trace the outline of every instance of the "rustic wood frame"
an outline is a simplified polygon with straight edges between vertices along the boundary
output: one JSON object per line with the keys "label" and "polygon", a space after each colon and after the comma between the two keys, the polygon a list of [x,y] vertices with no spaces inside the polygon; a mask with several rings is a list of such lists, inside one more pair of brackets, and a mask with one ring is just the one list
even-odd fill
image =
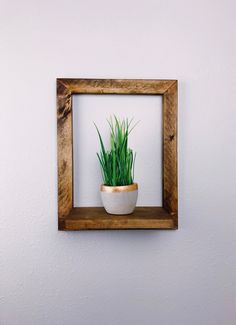
{"label": "rustic wood frame", "polygon": [[[137,79],[133,80],[123,79],[57,79],[57,119],[58,141],[58,230],[80,230],[103,229],[178,229],[178,201],[177,178],[177,87],[178,85],[177,80],[143,80]],[[105,210],[101,207],[73,208],[73,144],[72,121],[72,94],[132,94],[161,95],[163,98],[163,138],[162,142],[163,146],[163,192],[162,207],[137,207],[132,215],[119,216],[106,214]]]}

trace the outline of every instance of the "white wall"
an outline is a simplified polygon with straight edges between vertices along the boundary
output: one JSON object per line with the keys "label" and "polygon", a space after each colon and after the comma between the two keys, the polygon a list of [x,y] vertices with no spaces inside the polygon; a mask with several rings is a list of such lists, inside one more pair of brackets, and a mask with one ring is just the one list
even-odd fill
{"label": "white wall", "polygon": [[100,186],[102,182],[100,167],[96,156],[96,152],[100,152],[100,146],[97,132],[92,122],[96,122],[102,136],[106,148],[110,148],[109,125],[107,121],[114,113],[119,119],[128,118],[131,123],[130,127],[133,129],[129,136],[128,146],[136,153],[134,181],[139,184],[139,193],[137,202],[137,206],[162,206],[162,96],[138,95],[75,95],[73,99],[73,145],[74,167],[74,206],[102,206],[100,194]]}
{"label": "white wall", "polygon": [[[108,1],[71,1],[26,1],[0,0],[0,87],[1,91],[0,120],[0,232],[1,263],[0,290],[0,325],[112,325],[148,324],[153,325],[232,325],[236,324],[235,303],[236,290],[235,286],[236,180],[235,166],[236,74],[235,61],[236,51],[235,0],[154,1],[150,0],[139,2],[134,0]],[[56,77],[145,78],[175,78],[179,80],[179,192],[180,228],[176,231],[127,231],[57,232],[56,117],[55,86]]]}

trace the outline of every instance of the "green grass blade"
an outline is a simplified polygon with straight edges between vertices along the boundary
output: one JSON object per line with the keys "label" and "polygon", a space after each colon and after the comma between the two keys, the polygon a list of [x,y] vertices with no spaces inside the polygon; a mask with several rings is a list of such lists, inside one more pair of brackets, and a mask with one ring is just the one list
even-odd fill
{"label": "green grass blade", "polygon": [[128,146],[128,138],[130,133],[137,124],[138,122],[131,128],[131,125],[134,119],[128,120],[128,118],[121,120],[115,115],[109,119],[111,120],[107,120],[110,128],[110,143],[111,149],[106,151],[101,135],[98,128],[94,122],[98,135],[101,149],[100,154],[97,154],[101,168],[102,175],[104,183],[111,186],[120,185],[128,185],[133,183],[134,177],[134,168],[136,156],[133,152]]}

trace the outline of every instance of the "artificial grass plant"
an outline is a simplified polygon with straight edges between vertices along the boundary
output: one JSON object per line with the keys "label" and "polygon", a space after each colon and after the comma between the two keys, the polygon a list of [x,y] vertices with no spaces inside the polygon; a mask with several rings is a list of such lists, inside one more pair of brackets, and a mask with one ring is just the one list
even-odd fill
{"label": "artificial grass plant", "polygon": [[114,118],[111,117],[108,122],[110,129],[110,149],[108,150],[105,148],[102,137],[98,128],[94,122],[99,137],[100,145],[100,153],[96,153],[100,164],[102,175],[104,185],[111,186],[120,186],[133,184],[134,176],[134,170],[136,154],[132,152],[134,151],[128,147],[128,138],[130,133],[136,125],[132,126],[133,119],[129,120],[127,118],[122,120],[114,116]]}

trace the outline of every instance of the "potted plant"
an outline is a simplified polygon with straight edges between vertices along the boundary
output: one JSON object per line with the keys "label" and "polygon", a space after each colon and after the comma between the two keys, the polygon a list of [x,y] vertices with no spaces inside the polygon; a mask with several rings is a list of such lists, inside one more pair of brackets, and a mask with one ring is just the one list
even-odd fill
{"label": "potted plant", "polygon": [[96,153],[100,164],[103,181],[103,183],[100,188],[102,201],[105,209],[107,213],[120,215],[127,214],[131,214],[134,210],[136,205],[138,193],[138,184],[134,182],[134,170],[136,154],[133,153],[133,150],[128,147],[128,139],[130,133],[136,125],[132,126],[132,120],[125,119],[121,120],[115,116],[108,121],[110,130],[110,148],[108,151],[105,147],[100,133],[98,128],[95,123],[100,143],[100,153]]}

